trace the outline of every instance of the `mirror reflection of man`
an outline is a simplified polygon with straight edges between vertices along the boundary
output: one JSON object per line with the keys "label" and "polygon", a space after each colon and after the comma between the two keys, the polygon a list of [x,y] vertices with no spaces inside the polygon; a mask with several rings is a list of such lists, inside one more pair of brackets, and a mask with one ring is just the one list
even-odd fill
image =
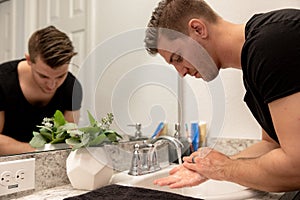
{"label": "mirror reflection of man", "polygon": [[56,110],[63,111],[66,121],[78,123],[79,117],[79,111],[81,107],[82,95],[82,88],[79,82],[68,70],[71,59],[77,54],[68,36],[53,26],[49,26],[33,33],[28,42],[28,50],[29,54],[25,54],[25,59],[10,61],[0,65],[0,155],[28,152],[35,150],[28,143],[33,136],[32,132],[38,130],[36,126],[40,124],[45,117],[52,117]]}

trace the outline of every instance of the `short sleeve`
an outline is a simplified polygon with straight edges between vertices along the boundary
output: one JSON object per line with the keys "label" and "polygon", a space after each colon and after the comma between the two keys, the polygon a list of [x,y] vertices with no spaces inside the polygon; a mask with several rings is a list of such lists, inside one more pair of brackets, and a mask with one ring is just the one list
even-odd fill
{"label": "short sleeve", "polygon": [[251,53],[252,55],[250,59],[255,59],[252,66],[257,69],[252,71],[253,81],[258,91],[262,97],[265,103],[269,103],[275,100],[292,94],[300,91],[300,36],[299,38],[300,23],[296,21],[287,21],[285,22],[269,24],[262,28],[259,33],[255,36],[257,41],[255,43],[254,48]]}
{"label": "short sleeve", "polygon": [[81,104],[83,96],[82,86],[81,85],[78,79],[74,77],[71,73],[68,73],[67,77],[63,84],[58,90],[54,99],[56,99],[52,102],[52,106],[53,106],[57,109],[73,111],[78,110],[81,108]]}
{"label": "short sleeve", "polygon": [[82,107],[81,106],[83,95],[82,87],[80,83],[77,79],[75,79],[73,87],[72,98],[72,106],[71,110],[78,110]]}

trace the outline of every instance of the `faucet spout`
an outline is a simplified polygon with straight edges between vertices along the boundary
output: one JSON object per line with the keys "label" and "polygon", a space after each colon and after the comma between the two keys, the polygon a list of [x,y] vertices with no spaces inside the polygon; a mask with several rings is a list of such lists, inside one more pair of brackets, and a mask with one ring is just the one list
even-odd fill
{"label": "faucet spout", "polygon": [[181,157],[182,154],[181,149],[185,147],[184,146],[180,140],[174,137],[168,136],[160,136],[156,138],[151,141],[152,144],[155,144],[160,141],[166,141],[170,144],[173,145],[173,146],[176,150],[177,155],[179,164],[182,164]]}
{"label": "faucet spout", "polygon": [[159,141],[164,140],[171,144],[172,145],[177,149],[179,148],[183,148],[184,146],[181,141],[174,137],[168,136],[160,136],[156,138],[151,141],[152,144],[154,144]]}

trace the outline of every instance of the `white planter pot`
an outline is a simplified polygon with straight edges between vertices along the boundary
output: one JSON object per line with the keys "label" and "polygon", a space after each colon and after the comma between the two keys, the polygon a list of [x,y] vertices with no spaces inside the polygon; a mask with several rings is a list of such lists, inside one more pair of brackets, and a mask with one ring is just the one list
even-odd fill
{"label": "white planter pot", "polygon": [[71,147],[69,145],[65,143],[61,143],[53,144],[48,143],[46,144],[42,147],[36,149],[36,151],[45,151],[54,150],[67,149]]}
{"label": "white planter pot", "polygon": [[99,188],[108,184],[113,174],[113,169],[111,163],[110,163],[104,147],[89,147],[87,148],[81,148],[77,150],[71,152],[68,157],[66,163],[67,174],[72,186],[77,189],[92,190]]}

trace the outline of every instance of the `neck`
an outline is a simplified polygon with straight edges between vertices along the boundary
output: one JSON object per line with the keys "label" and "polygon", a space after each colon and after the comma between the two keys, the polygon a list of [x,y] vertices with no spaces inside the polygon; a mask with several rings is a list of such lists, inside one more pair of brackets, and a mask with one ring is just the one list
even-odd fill
{"label": "neck", "polygon": [[214,27],[215,31],[212,31],[212,38],[216,56],[218,59],[218,64],[220,68],[234,68],[241,69],[241,53],[243,45],[245,41],[244,31],[245,25],[243,24],[235,24],[225,21],[221,18],[218,24],[218,25]]}
{"label": "neck", "polygon": [[27,101],[32,105],[39,106],[43,106],[47,105],[52,98],[54,94],[46,94],[42,92],[40,88],[34,80],[33,81],[31,67],[28,65],[26,61],[23,61],[19,63],[18,70],[19,81],[22,92]]}

